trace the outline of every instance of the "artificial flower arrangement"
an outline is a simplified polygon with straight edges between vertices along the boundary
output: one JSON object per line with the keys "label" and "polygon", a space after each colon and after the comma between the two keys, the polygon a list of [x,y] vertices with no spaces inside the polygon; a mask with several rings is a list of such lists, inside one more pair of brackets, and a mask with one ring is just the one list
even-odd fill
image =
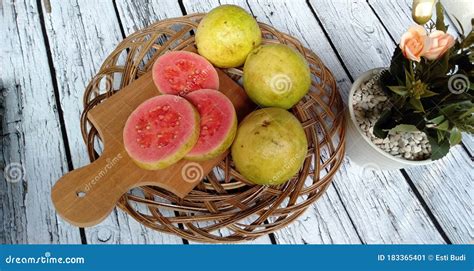
{"label": "artificial flower arrangement", "polygon": [[473,64],[474,60],[473,47],[474,36],[473,31],[465,35],[463,30],[458,39],[447,33],[448,26],[444,25],[443,6],[438,2],[436,6],[436,23],[430,22],[424,26],[420,25],[415,25],[409,28],[407,32],[402,35],[400,43],[394,52],[389,69],[381,72],[379,82],[384,93],[387,97],[390,105],[381,113],[373,128],[373,135],[381,139],[386,138],[390,131],[409,132],[420,131],[425,133],[431,147],[430,160],[436,160],[446,155],[450,147],[461,142],[463,132],[474,134],[474,125],[473,88],[474,75]]}

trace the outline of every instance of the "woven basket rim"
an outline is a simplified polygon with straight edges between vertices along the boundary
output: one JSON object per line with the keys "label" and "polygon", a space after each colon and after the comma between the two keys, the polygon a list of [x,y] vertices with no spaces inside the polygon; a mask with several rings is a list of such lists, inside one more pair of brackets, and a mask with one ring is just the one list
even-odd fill
{"label": "woven basket rim", "polygon": [[[305,129],[309,144],[308,155],[300,172],[285,184],[276,187],[252,185],[233,168],[231,157],[227,156],[188,196],[182,199],[158,187],[140,187],[124,195],[117,205],[142,224],[158,231],[177,235],[183,238],[199,242],[220,243],[230,243],[252,240],[284,227],[296,219],[325,192],[344,159],[344,142],[345,136],[343,103],[332,74],[315,53],[301,44],[296,38],[281,32],[269,25],[259,22],[264,43],[284,43],[299,51],[310,64],[312,76],[311,91],[291,111],[300,121]],[[118,44],[116,49],[108,56],[85,90],[84,97],[84,110],[81,116],[81,129],[91,162],[98,158],[97,147],[100,136],[94,126],[87,118],[87,112],[104,100],[108,98],[150,69],[150,64],[161,54],[169,49],[181,49],[194,43],[194,37],[190,31],[195,30],[204,13],[196,13],[181,17],[164,19],[133,33]],[[238,81],[242,75],[241,68],[223,69],[233,80]],[[105,77],[105,88],[100,86]],[[120,80],[114,78],[117,74],[121,75]],[[222,173],[222,178],[218,178],[218,173]],[[119,62],[125,58],[124,64]]]}

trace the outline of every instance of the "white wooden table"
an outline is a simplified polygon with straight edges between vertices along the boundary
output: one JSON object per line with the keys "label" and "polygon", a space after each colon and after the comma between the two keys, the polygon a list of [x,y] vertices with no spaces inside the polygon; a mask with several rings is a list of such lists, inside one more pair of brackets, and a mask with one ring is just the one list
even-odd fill
{"label": "white wooden table", "polygon": [[[101,224],[91,228],[80,229],[65,222],[56,214],[50,199],[50,190],[55,181],[65,173],[89,162],[81,135],[79,123],[84,88],[106,57],[123,38],[135,31],[161,19],[205,11],[224,3],[237,4],[252,13],[256,18],[296,37],[318,54],[335,76],[342,96],[346,98],[352,81],[368,69],[388,65],[393,50],[401,35],[412,22],[410,10],[411,0],[351,0],[311,0],[307,1],[259,0],[213,0],[117,1],[3,0],[1,4],[2,29],[1,81],[1,168],[18,162],[24,169],[24,180],[16,183],[7,182],[2,174],[0,181],[0,243],[158,243],[189,244],[187,240],[153,231],[141,225],[120,210],[116,210]],[[307,212],[287,228],[258,239],[254,243],[302,244],[313,243],[470,243],[473,239],[473,163],[474,145],[469,137],[462,144],[453,148],[448,156],[433,165],[396,171],[361,174],[361,168],[346,161],[323,197],[308,208]]]}

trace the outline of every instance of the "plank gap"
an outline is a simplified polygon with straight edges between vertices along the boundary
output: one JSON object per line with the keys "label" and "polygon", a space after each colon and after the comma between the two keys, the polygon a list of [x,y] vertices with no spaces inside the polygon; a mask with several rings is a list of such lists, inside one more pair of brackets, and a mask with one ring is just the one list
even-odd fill
{"label": "plank gap", "polygon": [[343,61],[341,56],[335,46],[326,30],[321,21],[318,17],[309,0],[305,0],[306,4],[311,12],[318,23],[332,49],[338,60],[351,82],[355,81],[354,80],[351,74]]}
{"label": "plank gap", "polygon": [[[71,152],[69,144],[63,112],[62,107],[60,102],[58,82],[53,61],[50,43],[47,33],[41,0],[37,0],[37,5],[39,18],[43,40],[45,45],[48,64],[54,93],[54,97],[59,121],[62,138],[64,146],[67,165],[68,171],[72,171],[74,169],[73,166]],[[78,228],[79,230],[82,245],[83,244],[87,244],[84,228]],[[49,7],[49,12],[51,11],[51,7]]]}
{"label": "plank gap", "polygon": [[[275,236],[273,232],[268,234],[271,244],[274,245],[278,244],[275,237]],[[266,220],[265,219],[264,224],[269,224],[268,220]]]}
{"label": "plank gap", "polygon": [[371,10],[374,15],[375,15],[377,19],[380,23],[389,36],[391,40],[392,40],[395,45],[397,45],[397,43],[395,39],[392,35],[391,33],[385,25],[383,21],[379,16],[375,10],[372,5],[371,5],[369,0],[366,0],[367,4]]}
{"label": "plank gap", "polygon": [[437,230],[440,234],[444,241],[448,244],[452,244],[451,240],[449,238],[439,222],[429,207],[421,194],[409,176],[405,169],[400,169],[401,172],[408,184],[411,189],[420,203],[430,219]]}
{"label": "plank gap", "polygon": [[352,218],[350,213],[347,209],[345,203],[340,194],[337,188],[334,184],[335,183],[331,182],[331,185],[334,189],[336,193],[336,194],[340,201],[343,208],[346,213],[351,224],[361,243],[362,244],[366,244],[361,236],[357,227]]}
{"label": "plank gap", "polygon": [[[116,0],[113,0],[112,2],[114,9],[115,14],[117,18],[118,23],[121,34],[123,39],[127,38],[126,37],[125,31],[123,25],[118,9],[116,2]],[[128,47],[127,49],[127,54],[128,52]]]}
{"label": "plank gap", "polygon": [[183,1],[184,0],[178,0],[178,3],[181,11],[184,16],[187,15],[188,15],[184,4]]}

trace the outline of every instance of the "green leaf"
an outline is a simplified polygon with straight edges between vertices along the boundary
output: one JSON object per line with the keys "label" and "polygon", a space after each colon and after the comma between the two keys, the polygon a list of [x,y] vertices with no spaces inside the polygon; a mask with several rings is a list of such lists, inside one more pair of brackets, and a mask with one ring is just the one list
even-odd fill
{"label": "green leaf", "polygon": [[417,111],[422,112],[424,112],[424,109],[422,104],[420,100],[415,98],[411,97],[409,101],[410,105]]}
{"label": "green leaf", "polygon": [[444,131],[448,131],[449,127],[449,120],[446,120],[444,121],[435,127],[436,129]]}
{"label": "green leaf", "polygon": [[[460,100],[444,106],[440,108],[440,113],[449,118],[450,124],[450,128],[455,127],[462,132],[466,132],[474,134],[474,104],[469,100]],[[469,97],[472,97],[467,94],[463,94]]]}
{"label": "green leaf", "polygon": [[465,48],[469,48],[474,42],[474,30],[471,30],[471,31],[467,36],[462,43],[462,47]]}
{"label": "green leaf", "polygon": [[442,78],[446,77],[449,69],[449,58],[451,48],[450,50],[449,50],[438,60],[433,64],[431,68],[430,67],[431,72],[429,76],[429,81],[433,80],[437,78]]}
{"label": "green leaf", "polygon": [[439,115],[439,116],[434,118],[430,120],[428,121],[437,125],[441,123],[445,118],[443,115]]}
{"label": "green leaf", "polygon": [[[405,82],[406,86],[408,89],[412,87],[412,82],[414,82],[414,75],[409,71],[405,69]],[[412,63],[408,64],[411,65],[411,64]]]}
{"label": "green leaf", "polygon": [[460,131],[455,127],[451,130],[449,141],[451,146],[452,146],[456,145],[460,143],[462,139],[462,135]]}
{"label": "green leaf", "polygon": [[399,44],[397,44],[397,46],[394,51],[392,57],[389,70],[390,74],[397,80],[401,80],[405,77],[404,73],[404,69],[405,63],[409,61],[404,57],[402,52],[399,46]]}
{"label": "green leaf", "polygon": [[439,143],[445,139],[445,135],[443,131],[440,130],[436,130],[437,138],[437,142]]}
{"label": "green leaf", "polygon": [[391,109],[388,109],[383,112],[382,113],[377,121],[374,126],[373,133],[376,137],[381,138],[386,138],[388,134],[388,131],[396,125],[393,118],[392,113],[393,113]]}
{"label": "green leaf", "polygon": [[414,132],[419,131],[417,127],[415,125],[407,124],[400,124],[389,130],[392,132]]}
{"label": "green leaf", "polygon": [[446,26],[444,23],[444,9],[440,1],[439,0],[436,4],[436,29],[441,31],[446,32]]}
{"label": "green leaf", "polygon": [[446,139],[439,142],[435,139],[432,137],[428,136],[428,139],[431,146],[432,151],[431,158],[433,160],[437,160],[445,156],[449,151],[450,147],[449,140]]}
{"label": "green leaf", "polygon": [[465,32],[464,31],[463,25],[462,24],[456,16],[452,16],[456,21],[458,25],[459,26],[461,31],[461,35],[464,36]]}
{"label": "green leaf", "polygon": [[419,97],[424,98],[435,96],[440,94],[437,93],[429,90],[425,90],[425,92]]}
{"label": "green leaf", "polygon": [[406,96],[408,93],[407,88],[404,86],[387,86],[391,91],[401,96]]}

